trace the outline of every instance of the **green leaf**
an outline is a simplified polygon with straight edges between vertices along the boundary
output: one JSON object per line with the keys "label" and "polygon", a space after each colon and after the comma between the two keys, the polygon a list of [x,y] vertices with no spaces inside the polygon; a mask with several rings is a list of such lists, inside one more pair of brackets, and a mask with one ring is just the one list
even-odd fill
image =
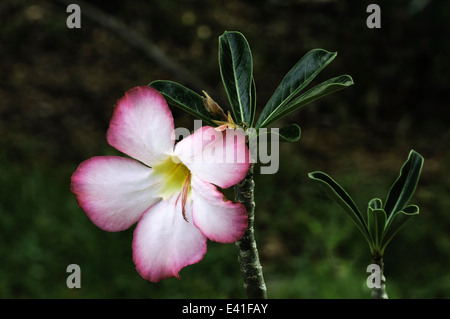
{"label": "green leaf", "polygon": [[384,232],[382,236],[381,247],[381,253],[383,253],[387,245],[398,231],[413,217],[419,214],[419,207],[415,205],[406,206],[402,211],[396,212],[386,226]]}
{"label": "green leaf", "polygon": [[[377,252],[381,252],[381,240],[383,232],[385,228],[386,218],[386,214],[384,210],[379,208],[372,208],[379,205],[377,201],[376,202],[372,202],[373,206],[369,204],[368,209],[368,226],[374,246],[373,249]],[[374,252],[372,250],[372,255]]]}
{"label": "green leaf", "polygon": [[416,188],[422,168],[424,160],[420,154],[413,150],[411,150],[407,160],[402,167],[399,176],[392,186],[389,192],[386,200],[384,210],[386,211],[389,221],[395,213],[403,209],[403,208],[410,200]]}
{"label": "green leaf", "polygon": [[[296,142],[300,139],[301,135],[301,130],[299,126],[295,124],[291,124],[279,129],[271,129],[263,128],[259,130],[255,130],[253,127],[246,131],[247,133],[248,143],[252,156],[257,156],[258,149],[259,149],[270,139],[272,143],[280,141],[287,142]],[[278,140],[272,140],[272,136],[268,136],[271,134],[278,135]],[[266,138],[266,140],[263,139]]]}
{"label": "green leaf", "polygon": [[382,209],[382,203],[381,199],[377,198],[375,198],[371,200],[368,205],[370,207],[373,209]]}
{"label": "green leaf", "polygon": [[251,99],[252,103],[251,107],[251,111],[252,111],[250,123],[247,123],[247,127],[253,127],[253,124],[256,111],[256,86],[254,78],[252,76],[252,80]]}
{"label": "green leaf", "polygon": [[279,137],[281,141],[288,142],[296,142],[300,139],[301,135],[301,130],[299,126],[295,124],[291,124],[286,126],[279,129],[272,128],[272,129],[263,128],[259,130],[257,135],[259,136],[265,134],[277,134]]}
{"label": "green leaf", "polygon": [[252,125],[255,111],[253,97],[255,99],[253,77],[253,63],[250,48],[248,42],[242,34],[238,32],[230,32],[226,31],[223,35],[219,37],[219,63],[221,76],[231,107],[235,119],[238,125],[244,123],[248,126]]}
{"label": "green leaf", "polygon": [[286,105],[305,87],[336,57],[337,53],[328,51],[321,49],[314,49],[307,53],[285,76],[264,108],[256,124],[256,128],[263,127],[267,127],[272,122],[271,118],[278,110]]}
{"label": "green leaf", "polygon": [[359,210],[356,205],[352,199],[344,189],[327,174],[319,171],[308,173],[308,176],[312,179],[318,181],[325,185],[324,189],[327,193],[347,214],[355,223],[366,239],[371,249],[373,245],[367,225],[367,224]]}
{"label": "green leaf", "polygon": [[215,120],[214,119],[205,107],[202,96],[180,84],[171,81],[160,80],[150,83],[149,85],[160,92],[166,99],[169,104],[179,108],[194,116],[201,119],[209,125],[214,126],[218,126],[211,120]]}
{"label": "green leaf", "polygon": [[353,79],[348,75],[342,75],[337,77],[330,79],[310,89],[296,98],[292,101],[285,105],[279,108],[276,112],[271,115],[270,119],[267,120],[266,125],[268,125],[285,116],[297,110],[315,100],[325,96],[343,89],[354,84]]}
{"label": "green leaf", "polygon": [[291,124],[286,126],[279,129],[278,134],[279,134],[282,141],[291,142],[296,142],[300,139],[301,135],[301,130],[299,126],[295,124]]}

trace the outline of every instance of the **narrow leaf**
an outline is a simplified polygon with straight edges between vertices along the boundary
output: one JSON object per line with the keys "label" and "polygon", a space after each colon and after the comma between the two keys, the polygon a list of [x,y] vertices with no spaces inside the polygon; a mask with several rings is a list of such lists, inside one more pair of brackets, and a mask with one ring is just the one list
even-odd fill
{"label": "narrow leaf", "polygon": [[[374,245],[373,249],[377,252],[381,252],[381,242],[382,234],[384,230],[386,221],[386,214],[383,209],[374,208],[370,205],[368,207],[368,226]],[[375,201],[374,204],[378,204]],[[374,253],[374,251],[371,252]]]}
{"label": "narrow leaf", "polygon": [[335,52],[331,52],[321,49],[314,49],[307,53],[285,76],[264,108],[256,124],[256,128],[269,126],[271,120],[271,116],[288,103],[305,87],[336,57],[337,53]]}
{"label": "narrow leaf", "polygon": [[327,193],[347,214],[355,223],[360,230],[372,249],[372,242],[370,237],[370,233],[367,226],[366,222],[353,200],[343,188],[328,175],[322,172],[317,171],[307,174],[312,179],[318,181],[325,185],[324,189]]}
{"label": "narrow leaf", "polygon": [[281,128],[278,133],[279,134],[282,141],[291,142],[296,142],[300,139],[301,135],[301,130],[299,126],[295,124],[291,124]]}
{"label": "narrow leaf", "polygon": [[330,79],[310,89],[296,98],[292,101],[285,105],[281,107],[266,120],[266,126],[285,116],[292,112],[297,110],[313,101],[325,96],[343,89],[354,84],[353,79],[348,75],[342,75],[337,77]]}
{"label": "narrow leaf", "polygon": [[252,76],[252,81],[251,98],[251,102],[252,104],[250,110],[251,108],[251,115],[250,122],[245,124],[247,124],[247,127],[253,127],[254,120],[256,111],[256,86],[254,78]]}
{"label": "narrow leaf", "polygon": [[221,76],[231,107],[234,117],[238,124],[244,123],[248,125],[252,124],[255,110],[252,98],[254,88],[253,77],[253,63],[250,48],[248,42],[242,34],[238,32],[225,32],[219,39],[219,63]]}
{"label": "narrow leaf", "polygon": [[382,236],[381,247],[382,254],[383,253],[387,245],[392,239],[397,232],[413,217],[419,214],[419,207],[415,205],[409,205],[401,211],[395,213],[389,223],[386,225],[385,230]]}
{"label": "narrow leaf", "polygon": [[195,92],[187,88],[180,84],[171,81],[159,80],[151,83],[149,85],[160,92],[166,99],[169,104],[179,108],[196,117],[204,121],[209,125],[213,126],[217,126],[213,121],[214,119],[204,106],[203,97]]}
{"label": "narrow leaf", "polygon": [[269,129],[263,128],[259,130],[257,135],[259,136],[265,134],[277,134],[279,137],[281,141],[288,142],[296,142],[300,139],[301,135],[301,130],[299,126],[295,124],[291,124],[286,126],[279,129]]}
{"label": "narrow leaf", "polygon": [[387,197],[384,208],[387,214],[389,221],[396,212],[403,210],[403,208],[410,200],[416,188],[422,168],[424,160],[420,154],[413,150],[411,150],[407,160],[402,167],[399,176],[392,186]]}

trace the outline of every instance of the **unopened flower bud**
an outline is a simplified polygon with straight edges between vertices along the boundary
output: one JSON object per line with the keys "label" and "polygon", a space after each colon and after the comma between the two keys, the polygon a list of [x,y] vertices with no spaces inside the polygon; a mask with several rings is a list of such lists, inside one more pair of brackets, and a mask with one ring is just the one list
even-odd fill
{"label": "unopened flower bud", "polygon": [[227,116],[225,114],[223,110],[205,91],[201,91],[203,92],[205,96],[203,99],[203,100],[205,107],[209,113],[218,118],[220,118],[224,120],[227,120]]}

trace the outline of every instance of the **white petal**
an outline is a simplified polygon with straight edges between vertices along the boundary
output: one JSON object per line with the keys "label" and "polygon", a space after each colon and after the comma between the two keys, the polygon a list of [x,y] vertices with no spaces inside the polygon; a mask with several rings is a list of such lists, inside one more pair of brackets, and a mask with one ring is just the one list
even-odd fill
{"label": "white petal", "polygon": [[251,165],[249,151],[245,142],[245,133],[241,130],[234,130],[228,129],[222,132],[220,132],[209,126],[206,126],[199,129],[191,135],[180,141],[175,147],[174,154],[180,159],[183,164],[187,166],[193,175],[197,175],[203,180],[214,184],[222,188],[227,188],[241,181],[245,176]]}
{"label": "white petal", "polygon": [[187,221],[183,218],[182,211],[182,202],[181,197],[175,196],[159,202],[150,208],[142,217],[138,223],[134,232],[133,243],[133,257],[138,273],[144,278],[153,282],[157,282],[170,277],[179,277],[178,273],[184,267],[196,263],[201,260],[206,252],[206,238],[192,222],[192,203],[188,201],[185,207],[185,216]]}
{"label": "white petal", "polygon": [[113,114],[107,134],[107,139],[110,145],[124,153],[150,166],[152,166],[168,156],[173,151],[174,141],[174,129],[173,118],[167,103],[161,94],[153,88],[146,86],[140,86],[132,89],[126,92],[124,96],[118,101]]}
{"label": "white petal", "polygon": [[228,201],[220,191],[212,184],[203,181],[194,175],[191,182],[192,191],[193,211],[194,223],[202,232],[208,238],[215,241],[225,243],[231,243],[237,241],[242,237],[248,226],[248,218],[245,207],[241,204]]}
{"label": "white petal", "polygon": [[135,223],[147,209],[160,199],[157,196],[158,187],[157,182],[151,175],[152,169],[134,160],[115,156],[99,156],[87,160],[80,164],[72,176],[71,183],[71,190],[75,195],[80,206],[96,226],[108,231],[120,231],[128,228]]}

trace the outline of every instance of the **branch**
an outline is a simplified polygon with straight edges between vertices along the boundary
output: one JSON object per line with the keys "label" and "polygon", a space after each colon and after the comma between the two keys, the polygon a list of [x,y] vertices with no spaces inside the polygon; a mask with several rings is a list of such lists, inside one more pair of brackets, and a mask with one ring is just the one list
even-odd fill
{"label": "branch", "polygon": [[235,198],[245,206],[248,216],[248,227],[242,238],[236,242],[238,253],[238,259],[243,277],[245,287],[247,291],[247,295],[249,299],[267,299],[266,287],[263,275],[262,267],[260,263],[258,252],[254,235],[254,208],[255,210],[254,195],[253,164],[252,165],[243,181],[235,185]]}

